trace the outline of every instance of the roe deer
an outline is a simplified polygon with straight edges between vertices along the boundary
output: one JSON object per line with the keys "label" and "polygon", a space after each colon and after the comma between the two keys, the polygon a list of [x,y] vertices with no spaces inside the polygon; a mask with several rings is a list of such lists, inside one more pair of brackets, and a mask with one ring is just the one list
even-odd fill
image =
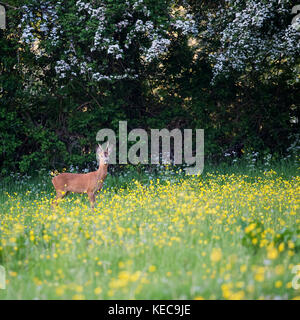
{"label": "roe deer", "polygon": [[62,173],[56,176],[52,180],[52,182],[56,191],[56,205],[58,204],[58,200],[63,198],[65,196],[70,192],[79,193],[87,193],[92,209],[94,209],[95,199],[95,195],[98,190],[100,191],[103,185],[103,183],[107,175],[107,170],[108,166],[109,158],[112,148],[108,144],[105,150],[99,145],[96,152],[97,159],[99,163],[99,167],[97,171],[92,172],[84,174],[66,173]]}

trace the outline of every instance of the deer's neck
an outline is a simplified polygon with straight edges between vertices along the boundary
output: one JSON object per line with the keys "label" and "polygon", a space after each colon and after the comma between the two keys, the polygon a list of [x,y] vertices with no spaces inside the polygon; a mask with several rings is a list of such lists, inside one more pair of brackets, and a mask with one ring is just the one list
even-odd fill
{"label": "deer's neck", "polygon": [[108,166],[109,165],[105,164],[100,163],[98,170],[96,171],[97,175],[97,179],[100,180],[104,180],[106,178]]}

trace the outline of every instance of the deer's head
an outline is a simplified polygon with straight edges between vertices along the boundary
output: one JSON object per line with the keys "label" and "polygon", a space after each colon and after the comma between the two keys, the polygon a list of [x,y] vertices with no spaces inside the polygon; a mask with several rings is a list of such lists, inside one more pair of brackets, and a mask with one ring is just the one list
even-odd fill
{"label": "deer's head", "polygon": [[99,164],[108,164],[109,162],[109,157],[112,150],[112,146],[109,145],[109,141],[106,148],[106,149],[103,150],[103,149],[99,143],[96,153],[97,160]]}

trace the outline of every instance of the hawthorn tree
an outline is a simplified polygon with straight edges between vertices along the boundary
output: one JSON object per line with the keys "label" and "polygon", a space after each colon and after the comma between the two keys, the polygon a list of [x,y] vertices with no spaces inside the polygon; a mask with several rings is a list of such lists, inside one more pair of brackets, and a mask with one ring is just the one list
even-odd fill
{"label": "hawthorn tree", "polygon": [[207,123],[207,130],[214,139],[215,150],[224,150],[224,146],[242,143],[251,148],[261,152],[286,152],[287,148],[294,142],[299,126],[299,120],[300,50],[300,34],[299,29],[296,25],[292,25],[292,9],[296,2],[287,0],[252,0],[244,1],[240,0],[206,1],[199,2],[191,0],[188,2],[197,19],[199,31],[195,48],[197,71],[199,76],[208,64],[211,68],[210,84],[206,83],[210,98],[202,103],[197,90],[192,108],[195,113],[199,115],[196,127],[203,123]]}
{"label": "hawthorn tree", "polygon": [[292,8],[296,1],[236,0],[204,1],[190,0],[107,0],[79,1],[6,0],[13,9],[7,9],[8,29],[0,32],[0,122],[2,143],[0,156],[3,175],[12,169],[26,172],[32,169],[47,168],[59,168],[72,165],[87,168],[94,160],[95,133],[102,128],[107,127],[117,130],[119,120],[128,120],[129,128],[205,128],[205,145],[206,155],[214,155],[218,158],[227,150],[238,145],[244,145],[246,151],[283,154],[295,143],[299,126],[299,58],[299,30],[292,23]]}

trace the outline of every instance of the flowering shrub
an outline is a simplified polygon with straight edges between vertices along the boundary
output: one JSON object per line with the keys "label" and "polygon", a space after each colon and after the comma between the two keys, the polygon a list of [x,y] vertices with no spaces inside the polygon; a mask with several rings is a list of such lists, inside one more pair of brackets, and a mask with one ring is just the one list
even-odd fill
{"label": "flowering shrub", "polygon": [[[232,71],[245,74],[246,73],[268,71],[268,76],[270,79],[280,60],[287,67],[293,67],[300,53],[300,33],[291,25],[291,4],[289,0],[280,1],[272,0],[267,2],[254,0],[247,1],[237,0],[226,0],[225,5],[221,5],[214,15],[209,15],[206,33],[206,37],[215,37],[219,35],[220,46],[217,51],[211,54],[211,60],[214,65],[213,70],[215,78],[221,75],[225,75]],[[296,81],[298,81],[298,71],[294,68],[294,76]]]}
{"label": "flowering shrub", "polygon": [[21,24],[23,30],[22,39],[26,44],[35,44],[37,57],[55,58],[55,71],[60,79],[72,79],[80,77],[87,82],[106,80],[135,79],[152,62],[167,52],[171,42],[172,34],[177,31],[183,35],[195,34],[197,30],[192,14],[183,15],[177,10],[172,10],[172,1],[164,0],[156,3],[146,0],[118,0],[113,2],[106,0],[87,2],[81,0],[64,2],[60,1],[45,1],[31,0],[28,5],[23,6],[24,13]]}
{"label": "flowering shrub", "polygon": [[[60,170],[72,164],[86,169],[94,159],[95,133],[102,128],[118,129],[118,120],[127,120],[130,128],[154,128],[205,129],[205,155],[214,162],[220,161],[225,151],[236,145],[245,145],[245,153],[241,156],[253,170],[262,160],[269,169],[274,160],[296,158],[299,147],[299,49],[299,32],[292,24],[291,1],[229,0],[220,2],[212,1],[136,0],[56,1],[27,0],[20,10],[7,10],[7,30],[0,30],[0,135],[3,142],[0,146],[1,175],[8,175],[11,171],[23,173],[43,168]],[[228,156],[226,162],[231,158],[236,166],[241,162],[234,156]]]}

